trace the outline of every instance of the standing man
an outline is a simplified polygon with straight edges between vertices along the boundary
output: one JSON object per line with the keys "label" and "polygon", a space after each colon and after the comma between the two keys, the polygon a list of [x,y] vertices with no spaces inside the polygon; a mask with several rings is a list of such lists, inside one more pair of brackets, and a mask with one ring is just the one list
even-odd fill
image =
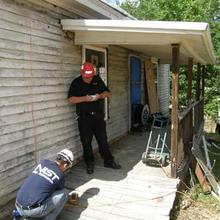
{"label": "standing man", "polygon": [[122,167],[115,162],[113,157],[111,153],[107,142],[106,125],[104,119],[104,99],[111,96],[110,92],[100,77],[94,75],[94,69],[91,63],[86,62],[82,65],[81,70],[81,76],[77,77],[72,83],[69,90],[68,97],[69,102],[76,105],[76,112],[79,117],[78,120],[78,125],[80,134],[80,138],[82,143],[83,149],[83,155],[87,168],[87,173],[91,175],[94,171],[94,158],[91,143],[94,134],[97,141],[99,149],[99,153],[104,160],[104,166],[110,168],[116,169],[120,169]]}
{"label": "standing man", "polygon": [[42,160],[36,167],[31,174],[22,185],[17,194],[15,206],[19,214],[24,217],[39,218],[43,220],[55,220],[56,218],[63,208],[69,197],[68,192],[64,187],[64,172],[72,167],[74,157],[71,151],[67,149],[64,149],[58,153],[55,161],[47,160]]}

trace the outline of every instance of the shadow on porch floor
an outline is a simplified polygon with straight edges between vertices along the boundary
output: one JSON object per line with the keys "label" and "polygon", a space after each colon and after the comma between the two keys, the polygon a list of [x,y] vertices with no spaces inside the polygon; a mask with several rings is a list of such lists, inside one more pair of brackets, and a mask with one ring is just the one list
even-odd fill
{"label": "shadow on porch floor", "polygon": [[97,153],[96,157],[95,170],[94,174],[90,175],[86,174],[84,162],[80,161],[77,165],[73,167],[66,180],[66,187],[78,192],[80,197],[78,204],[74,206],[67,203],[59,218],[59,220],[78,220],[76,219],[89,220],[101,219],[108,220],[128,220],[137,219],[148,220],[152,219],[157,220],[168,220],[175,198],[176,188],[179,181],[178,179],[172,179],[168,177],[170,168],[169,166],[163,168],[148,166],[142,163],[141,156],[145,150],[147,142],[147,132],[140,136],[129,135],[111,146],[111,149],[115,158],[122,166],[122,170],[114,170],[103,167],[103,162]]}

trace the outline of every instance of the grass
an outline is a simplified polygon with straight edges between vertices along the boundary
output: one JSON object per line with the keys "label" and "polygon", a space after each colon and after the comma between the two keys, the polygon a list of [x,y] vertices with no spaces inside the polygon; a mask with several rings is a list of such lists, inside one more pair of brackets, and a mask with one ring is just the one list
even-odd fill
{"label": "grass", "polygon": [[220,206],[218,205],[220,205],[220,201],[217,199],[211,194],[204,194],[200,186],[199,185],[198,183],[195,188],[196,200],[198,202],[200,202],[207,206],[210,206],[214,208],[219,210]]}

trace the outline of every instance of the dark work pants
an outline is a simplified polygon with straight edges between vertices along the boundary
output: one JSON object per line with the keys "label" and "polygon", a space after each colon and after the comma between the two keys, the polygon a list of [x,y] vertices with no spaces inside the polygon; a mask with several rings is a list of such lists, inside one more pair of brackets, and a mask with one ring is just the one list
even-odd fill
{"label": "dark work pants", "polygon": [[105,163],[111,163],[113,159],[113,157],[109,149],[108,142],[107,144],[106,124],[102,116],[92,115],[88,115],[86,116],[80,116],[78,120],[78,124],[80,135],[81,142],[83,147],[83,154],[84,160],[87,165],[90,164],[94,163],[94,159],[92,147],[91,143],[94,135],[96,139],[98,144],[99,152]]}

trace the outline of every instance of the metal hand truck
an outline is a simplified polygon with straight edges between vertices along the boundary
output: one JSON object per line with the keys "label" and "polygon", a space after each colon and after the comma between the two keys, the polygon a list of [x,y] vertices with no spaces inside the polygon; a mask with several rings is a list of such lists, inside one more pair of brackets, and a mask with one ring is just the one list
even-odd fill
{"label": "metal hand truck", "polygon": [[142,162],[146,164],[159,165],[166,166],[169,160],[170,154],[169,148],[168,147],[166,143],[167,133],[166,129],[165,132],[163,134],[159,133],[156,137],[156,140],[153,140],[152,136],[153,132],[153,130],[151,130],[149,136],[146,148],[146,150],[142,155]]}

